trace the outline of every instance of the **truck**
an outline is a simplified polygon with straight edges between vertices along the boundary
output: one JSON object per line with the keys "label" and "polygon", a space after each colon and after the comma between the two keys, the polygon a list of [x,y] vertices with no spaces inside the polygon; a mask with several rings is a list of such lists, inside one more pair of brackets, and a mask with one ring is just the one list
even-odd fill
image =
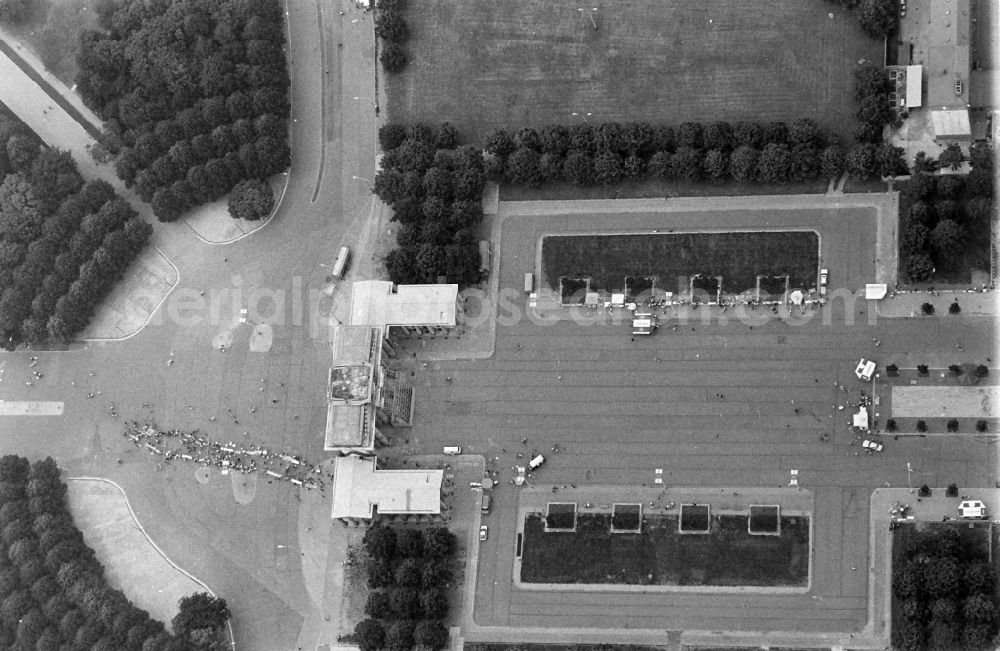
{"label": "truck", "polygon": [[332,268],[332,276],[339,279],[343,278],[345,272],[350,258],[350,249],[346,245],[340,248],[337,258]]}

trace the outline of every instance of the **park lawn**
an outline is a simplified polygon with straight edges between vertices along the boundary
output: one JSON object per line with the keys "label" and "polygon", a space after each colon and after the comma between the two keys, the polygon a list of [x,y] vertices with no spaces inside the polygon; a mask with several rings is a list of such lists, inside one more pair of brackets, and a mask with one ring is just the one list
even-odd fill
{"label": "park lawn", "polygon": [[491,128],[562,124],[643,121],[675,125],[685,121],[750,120],[763,122],[812,118],[848,146],[854,121],[853,72],[860,60],[882,61],[882,44],[862,34],[856,15],[825,1],[772,0],[762,12],[758,3],[727,0],[651,3],[640,0],[622,0],[592,8],[538,0],[465,0],[412,0],[403,6],[411,37],[404,46],[410,62],[401,74],[384,76],[388,96],[387,111],[391,121],[437,123],[447,120],[457,127],[464,142],[480,143]]}
{"label": "park lawn", "polygon": [[610,513],[579,515],[576,533],[545,533],[541,514],[529,514],[525,521],[522,553],[521,580],[530,583],[608,584],[692,586],[804,586],[808,584],[809,560],[809,517],[782,516],[781,536],[752,536],[747,533],[747,515],[712,515],[710,534],[678,534],[677,515],[645,516],[642,534],[610,534]]}
{"label": "park lawn", "polygon": [[76,60],[79,50],[79,34],[84,29],[98,29],[97,14],[94,10],[98,0],[34,0],[28,3],[29,13],[20,25],[7,26],[19,39],[45,66],[49,72],[69,87],[74,86],[78,68]]}
{"label": "park lawn", "polygon": [[542,244],[542,271],[545,282],[554,290],[559,288],[559,278],[592,278],[591,290],[621,290],[626,276],[657,276],[657,288],[669,291],[680,291],[679,278],[698,274],[723,277],[723,293],[732,294],[755,288],[757,275],[789,275],[792,287],[815,287],[818,261],[818,235],[813,231],[759,231],[753,232],[546,236]]}
{"label": "park lawn", "polygon": [[624,180],[617,184],[581,186],[566,182],[546,183],[536,187],[502,184],[500,188],[500,201],[575,200],[704,196],[724,196],[822,194],[826,192],[828,183],[824,178],[802,183],[765,184],[761,183],[740,183],[730,179],[723,183],[713,183],[706,180],[690,181],[679,179],[648,178],[640,180]]}

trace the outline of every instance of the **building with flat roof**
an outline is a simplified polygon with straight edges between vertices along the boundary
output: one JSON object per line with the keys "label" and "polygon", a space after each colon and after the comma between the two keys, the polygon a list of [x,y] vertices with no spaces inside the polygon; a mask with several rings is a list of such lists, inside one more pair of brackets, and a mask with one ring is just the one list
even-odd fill
{"label": "building with flat roof", "polygon": [[335,459],[331,517],[347,524],[363,525],[376,518],[411,519],[430,521],[439,520],[441,513],[441,492],[444,470],[378,470],[376,458],[350,455]]}
{"label": "building with flat roof", "polygon": [[395,286],[391,281],[369,280],[352,283],[350,322],[386,328],[421,329],[454,328],[457,324],[458,284],[414,285]]}

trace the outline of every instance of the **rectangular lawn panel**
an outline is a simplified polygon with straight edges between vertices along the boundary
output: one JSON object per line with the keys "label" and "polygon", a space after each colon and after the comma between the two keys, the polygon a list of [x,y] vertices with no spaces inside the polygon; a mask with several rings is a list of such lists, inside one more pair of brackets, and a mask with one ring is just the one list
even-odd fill
{"label": "rectangular lawn panel", "polygon": [[849,143],[855,112],[853,70],[862,57],[881,62],[883,44],[862,34],[855,14],[821,1],[770,0],[763,11],[760,3],[725,0],[653,3],[637,0],[581,6],[538,0],[410,0],[403,13],[411,34],[406,46],[409,64],[403,73],[386,77],[388,117],[391,121],[437,123],[447,120],[456,126],[466,142],[481,142],[491,128],[580,123],[586,115],[590,123],[644,121],[677,125],[685,121],[741,120],[770,121],[811,117]]}
{"label": "rectangular lawn panel", "polygon": [[679,534],[677,515],[644,516],[642,534],[611,533],[612,517],[610,513],[578,514],[576,533],[545,533],[543,514],[530,512],[525,519],[521,563],[521,580],[527,583],[659,585],[666,586],[763,586],[802,587],[808,585],[809,557],[809,518],[805,516],[782,516],[779,536],[751,536],[747,530],[747,515],[711,515],[711,533],[703,535]]}
{"label": "rectangular lawn panel", "polygon": [[818,262],[818,234],[813,231],[757,231],[753,232],[630,234],[614,235],[564,235],[544,237],[542,244],[542,277],[550,288],[558,289],[560,278],[591,278],[590,289],[608,291],[624,289],[626,278],[637,276],[658,276],[657,287],[670,291],[687,292],[687,285],[679,286],[681,279],[700,274],[704,277],[703,282],[713,284],[715,275],[723,277],[723,294],[735,294],[755,288],[757,275],[790,277],[791,287],[815,287]]}

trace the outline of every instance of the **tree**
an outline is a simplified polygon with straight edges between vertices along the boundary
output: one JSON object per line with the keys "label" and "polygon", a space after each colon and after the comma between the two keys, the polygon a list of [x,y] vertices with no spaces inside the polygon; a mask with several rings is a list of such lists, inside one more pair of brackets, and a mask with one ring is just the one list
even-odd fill
{"label": "tree", "polygon": [[619,182],[623,174],[623,160],[620,154],[610,149],[606,149],[599,152],[594,159],[593,178],[595,182],[607,185]]}
{"label": "tree", "polygon": [[400,588],[393,591],[390,598],[391,606],[392,610],[398,618],[402,618],[406,619],[418,617],[420,614],[420,605],[418,592],[410,588]]}
{"label": "tree", "polygon": [[848,154],[846,158],[846,168],[848,172],[854,179],[867,180],[871,178],[875,175],[878,166],[877,155],[877,150],[875,146],[870,144],[861,144],[854,147]]}
{"label": "tree", "polygon": [[523,147],[516,150],[508,157],[506,175],[513,184],[534,186],[541,183],[542,178],[539,166],[539,155],[536,150]]}
{"label": "tree", "polygon": [[392,529],[378,524],[374,524],[367,529],[363,538],[363,543],[369,555],[376,559],[380,559],[391,560],[395,554],[396,546],[396,532]]}
{"label": "tree", "polygon": [[974,562],[966,565],[963,574],[963,582],[966,592],[971,595],[980,594],[988,595],[992,593],[996,578],[996,573],[992,566],[986,562]]}
{"label": "tree", "polygon": [[186,638],[199,631],[210,631],[214,633],[222,630],[230,616],[230,612],[225,600],[203,592],[183,597],[179,600],[179,610],[171,622],[174,632],[180,637]]}
{"label": "tree", "polygon": [[540,175],[543,182],[553,182],[562,180],[563,174],[563,157],[552,153],[543,153],[539,158],[538,166]]}
{"label": "tree", "polygon": [[402,72],[408,62],[407,56],[402,46],[396,43],[388,42],[383,45],[379,60],[386,73],[391,74],[396,74]]}
{"label": "tree", "polygon": [[455,535],[447,528],[438,526],[424,530],[424,549],[427,556],[437,559],[443,559],[448,557],[454,552],[457,542]]}
{"label": "tree", "polygon": [[[371,589],[392,586],[394,582],[394,575],[390,560],[383,558],[373,558],[367,561],[366,567],[368,580],[368,585]],[[405,251],[408,249],[395,249],[392,253],[399,251]],[[406,272],[412,274],[412,266]]]}
{"label": "tree", "polygon": [[676,144],[679,147],[687,147],[693,149],[700,149],[703,145],[703,130],[701,124],[694,122],[686,122],[681,124],[677,131]]}
{"label": "tree", "polygon": [[942,175],[937,182],[937,192],[943,199],[954,200],[961,198],[965,185],[962,177],[955,175]]}
{"label": "tree", "polygon": [[906,262],[906,272],[911,281],[916,282],[923,282],[930,278],[934,271],[934,264],[930,257],[922,253],[916,253],[907,257]]}
{"label": "tree", "polygon": [[787,181],[791,165],[791,153],[786,145],[771,142],[764,147],[758,160],[756,176],[758,181],[764,183],[783,183]]}
{"label": "tree", "polygon": [[386,633],[385,642],[385,647],[393,651],[408,651],[414,646],[414,625],[412,621],[408,620],[399,620],[392,623]]}
{"label": "tree", "polygon": [[930,157],[923,151],[919,151],[915,156],[913,168],[914,172],[919,172],[934,173],[939,167],[939,166],[936,160]]}
{"label": "tree", "polygon": [[893,177],[907,174],[909,171],[904,159],[904,150],[889,143],[884,143],[878,147],[876,154],[879,174],[883,177]]}
{"label": "tree", "polygon": [[837,179],[843,173],[846,163],[845,155],[843,150],[838,144],[831,144],[822,150],[820,154],[820,171],[823,177],[829,180]]}
{"label": "tree", "polygon": [[447,646],[449,637],[448,632],[440,620],[423,620],[418,623],[414,632],[414,641],[419,645],[435,651],[443,648]]}
{"label": "tree", "polygon": [[806,144],[795,144],[791,151],[791,165],[789,174],[789,178],[795,182],[802,182],[811,180],[817,178],[820,173],[820,158],[818,150],[812,145]]}
{"label": "tree", "polygon": [[452,575],[450,567],[445,561],[439,560],[428,560],[424,565],[422,569],[421,583],[424,589],[437,588],[444,586],[451,581]]}
{"label": "tree", "polygon": [[924,567],[924,585],[929,593],[938,597],[949,597],[957,594],[961,588],[962,572],[960,566],[953,558],[945,557],[931,558]]}
{"label": "tree", "polygon": [[732,125],[727,122],[718,121],[710,123],[705,130],[704,139],[704,146],[708,149],[713,149],[725,151],[732,150],[734,134]]}
{"label": "tree", "polygon": [[159,188],[154,194],[151,205],[154,213],[160,222],[171,222],[176,220],[183,214],[185,207],[184,202],[178,198],[170,187]]}
{"label": "tree", "polygon": [[698,180],[702,174],[703,161],[700,150],[686,146],[679,146],[671,157],[671,173],[676,177],[693,182]]}
{"label": "tree", "polygon": [[750,182],[756,179],[758,164],[760,153],[755,149],[746,145],[740,145],[733,153],[730,158],[729,169],[734,180],[741,183]]}
{"label": "tree", "polygon": [[397,535],[396,549],[397,553],[402,556],[408,558],[419,558],[423,552],[423,537],[420,531],[412,529],[404,529]]}
{"label": "tree", "polygon": [[505,157],[509,155],[515,150],[516,146],[513,140],[507,132],[500,128],[494,128],[487,136],[484,150],[494,156]]}
{"label": "tree", "polygon": [[928,228],[932,227],[937,221],[937,215],[933,206],[927,202],[921,201],[917,201],[911,205],[909,216],[911,225],[916,224],[924,226]]}
{"label": "tree", "polygon": [[963,601],[962,611],[965,621],[990,624],[996,619],[997,614],[997,610],[990,595],[981,593],[969,596]]}
{"label": "tree", "polygon": [[953,262],[962,253],[966,234],[963,228],[956,221],[945,219],[938,222],[930,234],[930,241],[938,256],[940,261]]}
{"label": "tree", "polygon": [[965,218],[965,212],[962,206],[958,201],[950,200],[939,201],[935,206],[937,216],[940,221],[949,220],[961,223]]}
{"label": "tree", "polygon": [[923,651],[926,638],[926,631],[922,623],[912,619],[904,619],[902,626],[894,627],[892,633],[892,647],[898,651]]}
{"label": "tree", "polygon": [[412,284],[418,281],[415,272],[415,264],[416,248],[397,249],[388,252],[384,260],[384,264],[387,274],[392,282],[398,284]]}
{"label": "tree", "polygon": [[375,32],[376,36],[390,43],[402,43],[406,41],[409,35],[409,31],[405,21],[398,12],[382,10],[376,12],[375,23]]}
{"label": "tree", "polygon": [[591,183],[593,174],[593,159],[586,153],[578,150],[574,150],[569,152],[563,165],[563,173],[567,181],[577,185],[588,185]]}
{"label": "tree", "polygon": [[423,615],[427,619],[442,619],[448,614],[449,605],[447,597],[443,591],[437,588],[422,591],[420,594],[420,603]]}
{"label": "tree", "polygon": [[406,129],[401,125],[394,123],[387,123],[380,127],[378,133],[379,144],[384,151],[390,151],[402,144],[406,137]]}
{"label": "tree", "polygon": [[543,155],[549,154],[559,159],[564,158],[569,148],[569,131],[564,125],[550,125],[541,129],[538,134],[539,138],[539,144]]}
{"label": "tree", "polygon": [[970,172],[967,178],[967,186],[969,193],[972,197],[992,197],[994,184],[993,173],[991,169],[977,167]]}
{"label": "tree", "polygon": [[924,201],[933,195],[936,190],[937,183],[933,175],[922,173],[914,173],[906,186],[905,192],[912,201]]}
{"label": "tree", "polygon": [[362,651],[377,651],[383,648],[385,644],[385,632],[382,625],[379,621],[372,619],[365,619],[358,623],[355,628],[354,633],[357,644]]}
{"label": "tree", "polygon": [[540,137],[537,131],[530,127],[522,127],[514,136],[514,141],[517,148],[524,148],[533,150],[537,152],[541,153],[541,144]]}
{"label": "tree", "polygon": [[648,173],[652,176],[660,178],[666,177],[670,172],[670,164],[671,154],[666,151],[657,151],[651,156],[646,165]]}
{"label": "tree", "polygon": [[704,163],[706,176],[714,183],[722,183],[729,171],[729,156],[723,151],[719,149],[711,149],[706,154]]}
{"label": "tree", "polygon": [[421,568],[420,563],[417,559],[411,558],[406,558],[397,567],[395,573],[396,584],[405,587],[416,587],[420,585],[421,581]]}
{"label": "tree", "polygon": [[448,122],[444,122],[438,128],[435,133],[434,144],[435,148],[439,150],[448,150],[455,149],[458,145],[460,140],[458,132],[456,128]]}
{"label": "tree", "polygon": [[994,209],[992,201],[987,197],[975,197],[968,201],[966,206],[967,214],[967,222],[971,230],[981,228],[989,223]]}
{"label": "tree", "polygon": [[963,162],[963,154],[960,146],[956,143],[951,143],[946,148],[938,157],[938,162],[942,168],[949,167],[953,170],[958,170]]}
{"label": "tree", "polygon": [[960,647],[961,643],[958,626],[950,622],[939,622],[934,624],[930,628],[930,638],[928,642],[930,651],[951,651]]}
{"label": "tree", "polygon": [[901,245],[901,252],[905,255],[909,256],[925,252],[928,242],[930,234],[930,230],[924,225],[917,221],[911,221],[904,230]]}
{"label": "tree", "polygon": [[974,651],[989,648],[992,644],[994,635],[992,626],[988,624],[966,624],[963,631],[962,638],[965,651]]}
{"label": "tree", "polygon": [[384,619],[390,614],[391,608],[390,599],[387,593],[380,591],[373,591],[368,594],[365,606],[364,611],[367,616],[374,619]]}
{"label": "tree", "polygon": [[765,127],[762,136],[762,143],[765,147],[768,144],[787,144],[788,140],[788,129],[786,123],[779,121],[769,123]]}
{"label": "tree", "polygon": [[744,121],[738,122],[734,125],[733,136],[734,146],[747,146],[753,148],[759,148],[763,137],[763,129],[759,124]]}
{"label": "tree", "polygon": [[863,31],[873,38],[883,39],[891,32],[896,25],[898,14],[898,8],[894,0],[860,0],[858,10],[859,23]]}
{"label": "tree", "polygon": [[32,163],[41,151],[38,142],[26,135],[18,133],[10,137],[6,143],[6,149],[7,159],[10,165],[11,169],[15,172],[25,171],[29,169]]}

